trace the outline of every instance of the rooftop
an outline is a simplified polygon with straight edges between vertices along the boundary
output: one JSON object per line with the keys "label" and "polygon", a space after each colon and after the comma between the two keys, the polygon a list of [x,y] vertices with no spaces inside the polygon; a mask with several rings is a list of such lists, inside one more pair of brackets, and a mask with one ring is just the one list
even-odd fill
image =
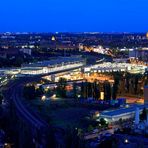
{"label": "rooftop", "polygon": [[138,106],[141,111],[144,107],[148,108],[148,104],[144,105],[135,105],[137,104],[133,105],[127,108],[124,107],[124,108],[117,109],[115,110],[104,111],[100,114],[102,115],[105,116],[103,115],[108,116],[117,116],[123,114],[130,113],[135,111]]}
{"label": "rooftop", "polygon": [[28,64],[22,65],[25,67],[41,67],[52,66],[52,65],[65,63],[72,62],[80,61],[83,59],[80,57],[57,57],[59,58],[47,61],[43,61],[35,63]]}

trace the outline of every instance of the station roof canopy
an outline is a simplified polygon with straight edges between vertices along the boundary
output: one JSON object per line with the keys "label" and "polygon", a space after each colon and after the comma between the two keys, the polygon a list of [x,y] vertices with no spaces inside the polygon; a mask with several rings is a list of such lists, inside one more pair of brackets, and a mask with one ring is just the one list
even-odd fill
{"label": "station roof canopy", "polygon": [[84,60],[80,57],[58,57],[60,58],[50,60],[48,61],[43,61],[35,63],[27,64],[23,65],[23,67],[45,67],[52,66],[58,64],[56,65],[64,63],[75,62],[81,61]]}

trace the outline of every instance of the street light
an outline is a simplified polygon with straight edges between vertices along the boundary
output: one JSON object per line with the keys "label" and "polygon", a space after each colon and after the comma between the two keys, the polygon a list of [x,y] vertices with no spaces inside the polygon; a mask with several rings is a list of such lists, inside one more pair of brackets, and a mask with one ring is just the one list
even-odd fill
{"label": "street light", "polygon": [[44,101],[46,100],[46,96],[44,96],[46,95],[42,96],[41,100]]}
{"label": "street light", "polygon": [[125,139],[124,143],[127,144],[129,143],[128,139]]}

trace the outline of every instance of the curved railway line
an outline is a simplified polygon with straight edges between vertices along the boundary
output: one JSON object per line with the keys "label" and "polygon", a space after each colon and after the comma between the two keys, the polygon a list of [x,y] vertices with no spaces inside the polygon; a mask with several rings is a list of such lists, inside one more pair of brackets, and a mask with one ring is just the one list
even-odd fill
{"label": "curved railway line", "polygon": [[[29,131],[31,127],[30,135],[32,135],[32,139],[36,136],[38,140],[36,145],[39,145],[34,147],[39,148],[47,148],[47,145],[48,141],[44,140],[46,134],[47,136],[51,126],[45,121],[36,113],[24,104],[22,99],[23,97],[23,86],[28,83],[34,82],[41,79],[42,76],[46,76],[44,75],[39,75],[32,77],[28,77],[20,78],[14,81],[10,81],[6,87],[5,88],[3,92],[5,99],[5,101],[11,103],[11,106],[12,104],[14,110],[13,111],[18,120],[24,125],[24,127],[28,126]],[[68,70],[63,70],[58,72],[54,72],[49,74],[45,74],[48,75],[55,74],[72,70],[74,70],[75,69],[70,69]],[[19,144],[19,148],[24,148],[24,146],[22,145],[20,146]],[[61,129],[57,128],[57,130],[62,131]],[[53,127],[54,130],[57,127]],[[33,131],[33,135],[31,132],[31,131]],[[20,130],[19,132],[21,132]],[[49,140],[48,138],[47,140]],[[35,143],[34,141],[33,143]]]}

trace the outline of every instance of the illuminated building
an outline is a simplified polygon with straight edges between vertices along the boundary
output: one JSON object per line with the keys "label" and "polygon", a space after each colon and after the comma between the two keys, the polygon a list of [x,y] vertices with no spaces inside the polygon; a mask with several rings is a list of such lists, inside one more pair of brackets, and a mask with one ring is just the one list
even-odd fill
{"label": "illuminated building", "polygon": [[144,73],[146,70],[147,66],[140,65],[127,63],[117,63],[105,62],[103,63],[98,64],[91,66],[85,67],[84,70],[85,73],[89,73],[92,72],[97,73],[112,72],[127,72],[125,71],[132,73]]}
{"label": "illuminated building", "polygon": [[83,67],[85,64],[85,59],[83,59],[80,57],[60,57],[60,58],[53,60],[46,61],[42,61],[35,63],[28,64],[24,64],[21,69],[21,74],[24,75],[37,75],[49,73],[56,72],[64,70],[68,70],[70,69]]}
{"label": "illuminated building", "polygon": [[103,100],[104,100],[104,92],[100,92],[100,99]]}
{"label": "illuminated building", "polygon": [[[139,120],[138,116],[142,111],[144,107],[147,108],[148,108],[148,105],[133,105],[128,107],[112,110],[104,111],[100,114],[99,118],[101,119],[102,118],[106,119],[109,123],[112,123],[120,120],[120,119],[124,120],[132,118],[135,118],[137,123],[139,122]],[[136,118],[135,116],[136,114]]]}
{"label": "illuminated building", "polygon": [[146,37],[148,40],[148,33],[147,31]]}
{"label": "illuminated building", "polygon": [[83,44],[81,42],[79,45],[79,51],[82,51],[84,48]]}
{"label": "illuminated building", "polygon": [[19,50],[25,54],[27,54],[31,56],[32,52],[32,50],[27,48],[23,48]]}
{"label": "illuminated building", "polygon": [[25,74],[34,75],[38,75],[44,73],[46,73],[47,70],[46,69],[41,67],[42,68],[36,67],[23,67],[25,68],[21,68],[21,74],[27,75]]}
{"label": "illuminated building", "polygon": [[105,53],[105,49],[101,46],[96,46],[98,47],[94,47],[93,50],[95,52],[103,54]]}
{"label": "illuminated building", "polygon": [[129,51],[129,58],[132,59],[130,58],[137,59],[144,61],[148,61],[148,49],[146,46],[145,48],[141,48],[130,50]]}
{"label": "illuminated building", "polygon": [[53,35],[51,40],[54,41],[56,40],[54,36]]}

